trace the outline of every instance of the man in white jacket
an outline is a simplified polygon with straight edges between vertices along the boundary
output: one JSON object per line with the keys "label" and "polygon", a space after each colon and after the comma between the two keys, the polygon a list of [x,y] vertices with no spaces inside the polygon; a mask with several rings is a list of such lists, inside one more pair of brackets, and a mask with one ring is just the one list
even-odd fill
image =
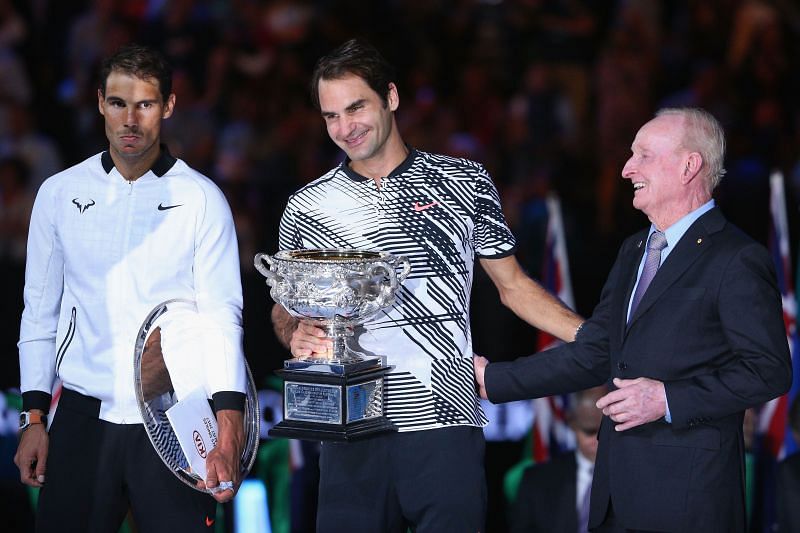
{"label": "man in white jacket", "polygon": [[[116,531],[130,507],[139,531],[207,531],[214,523],[216,502],[230,501],[239,485],[246,375],[243,356],[241,319],[242,297],[236,237],[230,208],[216,184],[171,155],[160,141],[161,121],[172,116],[176,97],[171,91],[171,69],[159,52],[129,44],[103,63],[97,106],[104,119],[109,149],[49,178],[39,189],[31,217],[19,350],[23,406],[20,441],[15,459],[24,484],[41,488],[37,514],[37,531]],[[207,488],[230,487],[210,497],[185,485],[165,467],[149,442],[134,393],[133,348],[142,321],[156,305],[175,298],[195,301],[199,312],[211,318],[224,334],[226,350],[200,360],[219,423],[219,444],[207,457]],[[56,377],[64,383],[58,409],[48,434],[46,418]]]}

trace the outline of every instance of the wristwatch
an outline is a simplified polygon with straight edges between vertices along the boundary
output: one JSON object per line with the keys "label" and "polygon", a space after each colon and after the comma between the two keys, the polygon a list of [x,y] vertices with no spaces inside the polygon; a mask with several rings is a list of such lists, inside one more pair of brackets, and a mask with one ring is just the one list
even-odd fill
{"label": "wristwatch", "polygon": [[25,411],[21,411],[19,419],[19,431],[21,432],[27,429],[34,424],[44,424],[46,427],[47,421],[47,415],[33,412]]}

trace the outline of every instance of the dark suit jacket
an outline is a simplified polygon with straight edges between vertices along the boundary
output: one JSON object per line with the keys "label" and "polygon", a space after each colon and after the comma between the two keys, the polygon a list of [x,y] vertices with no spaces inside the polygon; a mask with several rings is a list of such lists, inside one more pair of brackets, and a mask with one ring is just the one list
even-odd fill
{"label": "dark suit jacket", "polygon": [[590,528],[601,524],[611,501],[617,520],[624,528],[669,531],[735,532],[744,530],[744,450],[742,430],[743,410],[785,393],[791,384],[791,364],[774,269],[767,251],[725,220],[718,208],[703,214],[687,231],[660,268],[627,327],[627,309],[647,237],[645,230],[624,241],[602,292],[598,305],[575,342],[537,355],[487,366],[485,381],[490,401],[501,402],[579,390],[618,378],[648,377],[664,382],[672,423],[662,419],[620,433],[613,430],[614,423],[605,416],[601,425],[591,500]]}
{"label": "dark suit jacket", "polygon": [[800,532],[800,451],[786,458],[778,466],[776,495],[777,493],[777,511],[778,529],[780,533]]}
{"label": "dark suit jacket", "polygon": [[547,462],[533,465],[525,469],[516,500],[511,508],[509,523],[511,533],[575,533],[578,527],[577,498],[576,492],[577,480],[577,461],[574,452],[558,456]]}

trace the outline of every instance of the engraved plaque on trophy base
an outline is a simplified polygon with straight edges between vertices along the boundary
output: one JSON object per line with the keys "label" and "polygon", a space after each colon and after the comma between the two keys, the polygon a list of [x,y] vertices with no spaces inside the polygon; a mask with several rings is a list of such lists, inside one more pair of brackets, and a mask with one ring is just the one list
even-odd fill
{"label": "engraved plaque on trophy base", "polygon": [[268,435],[306,440],[323,440],[348,441],[360,439],[376,433],[396,430],[395,426],[383,415],[384,377],[393,367],[376,366],[374,362],[366,369],[339,364],[314,364],[298,370],[290,368],[303,362],[297,360],[285,361],[285,368],[275,372],[284,379],[284,419],[269,431]]}

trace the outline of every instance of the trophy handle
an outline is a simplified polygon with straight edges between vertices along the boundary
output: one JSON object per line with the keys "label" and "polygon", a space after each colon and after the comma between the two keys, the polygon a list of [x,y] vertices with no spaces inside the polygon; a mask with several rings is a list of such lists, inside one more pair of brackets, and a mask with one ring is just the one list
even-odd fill
{"label": "trophy handle", "polygon": [[272,265],[272,258],[270,255],[263,253],[257,253],[254,258],[254,266],[261,274],[267,278],[268,282],[277,280],[280,281],[281,277],[270,269],[264,266],[265,261],[268,265]]}
{"label": "trophy handle", "polygon": [[396,291],[400,283],[402,283],[406,278],[411,270],[410,263],[406,256],[399,256],[396,262],[402,264],[402,271],[398,276],[396,269],[396,265],[391,265],[384,261],[378,261],[370,265],[369,271],[369,275],[373,277],[376,273],[376,270],[380,270],[384,271],[389,279],[390,283],[388,287],[384,286],[382,292],[383,295],[391,295]]}
{"label": "trophy handle", "polygon": [[402,271],[397,277],[398,283],[402,283],[407,277],[410,272],[411,268],[409,260],[406,256],[399,256],[396,262],[402,264]]}
{"label": "trophy handle", "polygon": [[[378,300],[384,306],[394,301],[394,295],[400,284],[408,275],[410,271],[410,263],[406,256],[399,257],[394,265],[384,261],[378,261],[369,266],[369,276],[374,276],[378,270],[385,272],[390,284],[381,286],[380,293]],[[397,275],[396,264],[401,262],[403,268],[400,274]]]}
{"label": "trophy handle", "polygon": [[381,295],[385,297],[394,293],[398,286],[398,277],[395,268],[387,262],[381,261],[377,261],[370,265],[368,272],[370,276],[376,275],[378,271],[384,271],[389,279],[389,286],[381,286]]}

